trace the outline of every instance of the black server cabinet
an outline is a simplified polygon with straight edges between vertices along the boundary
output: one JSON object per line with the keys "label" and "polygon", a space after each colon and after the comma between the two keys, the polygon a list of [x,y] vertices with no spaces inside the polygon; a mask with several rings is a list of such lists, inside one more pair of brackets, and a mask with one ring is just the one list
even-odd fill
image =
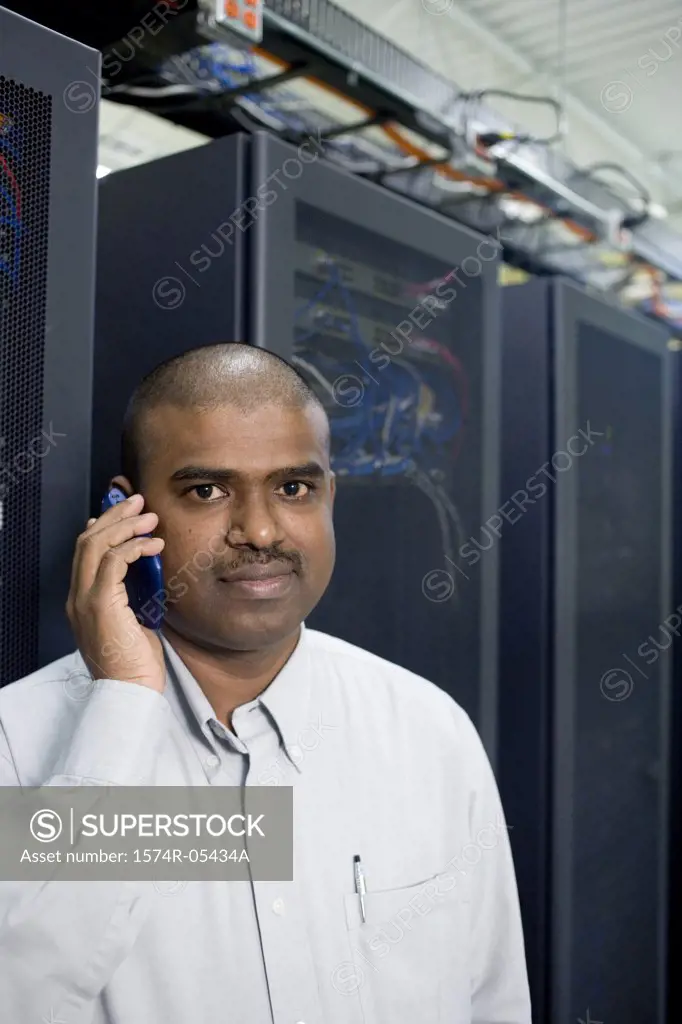
{"label": "black server cabinet", "polygon": [[[251,341],[291,358],[317,389],[330,415],[338,490],[335,511],[339,555],[332,585],[308,623],[397,662],[439,684],[463,705],[478,725],[491,752],[494,748],[497,550],[477,547],[480,525],[497,506],[499,423],[498,245],[382,189],[321,162],[293,161],[285,178],[292,150],[271,136],[260,135],[254,140],[253,185],[281,180],[286,187],[256,221],[251,254],[254,298]],[[420,416],[433,422],[420,430]]]}
{"label": "black server cabinet", "polygon": [[497,549],[481,550],[479,526],[498,506],[499,365],[497,263],[499,245],[325,162],[318,141],[296,148],[263,133],[250,138],[230,138],[107,178],[101,186],[93,508],[115,461],[117,432],[126,396],[138,375],[177,351],[214,340],[245,340],[291,359],[317,391],[330,413],[338,491],[335,512],[338,555],[334,583],[308,623],[399,663],[433,680],[459,700],[478,725],[490,751],[494,752],[497,582]]}
{"label": "black server cabinet", "polygon": [[96,175],[100,54],[0,8],[0,685],[16,680],[74,648],[65,613],[74,541],[87,519],[92,373]]}
{"label": "black server cabinet", "polygon": [[670,686],[669,648],[675,639],[671,583],[671,380],[666,331],[564,281],[542,281],[504,290],[503,305],[502,491],[508,519],[501,544],[500,717],[499,779],[509,819],[522,904],[536,1021],[566,1024],[580,1018],[636,1024],[662,1024],[665,1017]]}
{"label": "black server cabinet", "polygon": [[[672,660],[672,699],[670,737],[671,760],[670,765],[670,804],[671,808],[669,862],[669,926],[668,933],[669,949],[679,946],[682,936],[682,876],[680,872],[678,855],[682,849],[682,722],[682,702],[680,698],[682,674],[682,652],[679,642],[671,646]],[[674,611],[682,616],[682,339],[674,338],[668,342],[672,353],[673,403],[673,600]],[[679,1019],[682,1009],[682,979],[670,963],[668,974],[668,1019]]]}
{"label": "black server cabinet", "polygon": [[91,495],[92,514],[97,514],[110,476],[120,471],[119,454],[120,429],[128,397],[140,379],[161,362],[193,347],[219,341],[245,341],[244,304],[247,295],[243,234],[228,221],[247,195],[246,136],[236,135],[211,144],[210,159],[202,147],[110,174],[99,182]]}

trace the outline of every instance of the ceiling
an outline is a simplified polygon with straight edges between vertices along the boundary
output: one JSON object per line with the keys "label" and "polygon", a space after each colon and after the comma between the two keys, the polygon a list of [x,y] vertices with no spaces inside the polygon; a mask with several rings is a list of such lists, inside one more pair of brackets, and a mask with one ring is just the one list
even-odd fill
{"label": "ceiling", "polygon": [[175,125],[168,121],[138,108],[103,100],[100,105],[99,128],[99,154],[100,174],[147,162],[206,143],[208,139],[204,136]]}
{"label": "ceiling", "polygon": [[[566,139],[557,145],[580,167],[606,161],[623,165],[643,183],[654,200],[668,211],[668,221],[682,232],[682,104],[675,97],[682,97],[682,5],[676,0],[374,0],[336,0],[337,4],[467,91],[489,88],[551,96],[562,101],[565,111]],[[131,107],[103,103],[100,163],[112,169],[151,159],[201,142],[204,138]],[[534,134],[550,134],[554,129],[552,108],[495,98],[487,101],[502,114]]]}
{"label": "ceiling", "polygon": [[[373,0],[369,16],[366,0],[337,0],[348,12],[372,25],[434,69],[448,76],[466,91],[492,87],[533,94],[548,94],[565,102],[567,136],[563,152],[580,166],[605,161],[622,163],[647,186],[652,196],[666,207],[682,230],[682,104],[675,99],[682,96],[682,6],[678,0],[399,0]],[[551,131],[551,118],[541,108],[496,99],[493,106],[530,130]]]}

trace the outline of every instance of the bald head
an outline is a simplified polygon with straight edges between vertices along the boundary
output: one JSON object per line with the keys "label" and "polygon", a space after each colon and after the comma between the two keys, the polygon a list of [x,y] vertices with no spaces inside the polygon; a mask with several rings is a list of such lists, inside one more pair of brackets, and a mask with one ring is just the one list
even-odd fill
{"label": "bald head", "polygon": [[130,398],[123,422],[121,452],[123,472],[137,489],[140,485],[141,469],[144,462],[152,453],[146,450],[144,442],[144,421],[151,411],[162,406],[171,406],[182,410],[192,409],[201,412],[229,405],[246,414],[260,406],[271,405],[295,409],[316,406],[326,420],[324,407],[302,376],[286,361],[271,352],[242,343],[222,343],[193,349],[162,363],[143,379]]}

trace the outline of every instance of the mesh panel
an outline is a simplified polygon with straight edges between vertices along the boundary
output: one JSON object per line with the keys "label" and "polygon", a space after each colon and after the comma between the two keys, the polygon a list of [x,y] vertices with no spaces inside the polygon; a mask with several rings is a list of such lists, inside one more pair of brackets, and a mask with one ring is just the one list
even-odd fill
{"label": "mesh panel", "polygon": [[[451,268],[437,258],[305,202],[296,203],[294,355],[298,366],[327,409],[331,423],[332,465],[338,477],[335,522],[339,556],[330,588],[309,619],[312,628],[329,632],[422,675],[449,692],[481,727],[481,578],[462,554],[469,539],[471,552],[487,541],[477,530],[483,519],[481,500],[484,373],[483,312],[486,294],[483,280],[471,278],[446,311],[442,310],[405,351],[395,328],[425,292],[431,293]],[[367,521],[381,525],[372,541],[372,573],[356,552],[356,539]],[[429,424],[419,419],[426,393],[430,396]]]}
{"label": "mesh panel", "polygon": [[42,433],[43,377],[46,313],[51,120],[51,97],[0,75],[0,686],[37,668],[39,605],[41,457],[48,443]]}
{"label": "mesh panel", "polygon": [[[603,435],[576,465],[579,482],[578,552],[578,668],[576,696],[576,758],[574,774],[573,951],[573,1020],[590,1006],[596,1019],[624,1024],[653,1024],[658,1020],[657,975],[661,957],[659,938],[660,915],[665,912],[659,897],[661,845],[665,835],[660,813],[662,758],[661,712],[663,660],[658,651],[672,642],[661,629],[661,483],[662,477],[661,376],[660,357],[591,326],[580,329],[578,351],[579,423],[589,422]],[[604,674],[612,671],[619,684],[612,690],[602,688]],[[617,367],[618,387],[612,385]]]}

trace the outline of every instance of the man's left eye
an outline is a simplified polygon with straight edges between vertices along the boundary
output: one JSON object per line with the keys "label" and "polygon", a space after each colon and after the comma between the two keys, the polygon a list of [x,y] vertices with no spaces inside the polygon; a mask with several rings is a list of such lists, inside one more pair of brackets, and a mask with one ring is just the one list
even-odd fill
{"label": "man's left eye", "polygon": [[280,490],[284,492],[284,496],[294,498],[298,498],[305,497],[311,489],[309,485],[301,481],[288,481],[281,486]]}

